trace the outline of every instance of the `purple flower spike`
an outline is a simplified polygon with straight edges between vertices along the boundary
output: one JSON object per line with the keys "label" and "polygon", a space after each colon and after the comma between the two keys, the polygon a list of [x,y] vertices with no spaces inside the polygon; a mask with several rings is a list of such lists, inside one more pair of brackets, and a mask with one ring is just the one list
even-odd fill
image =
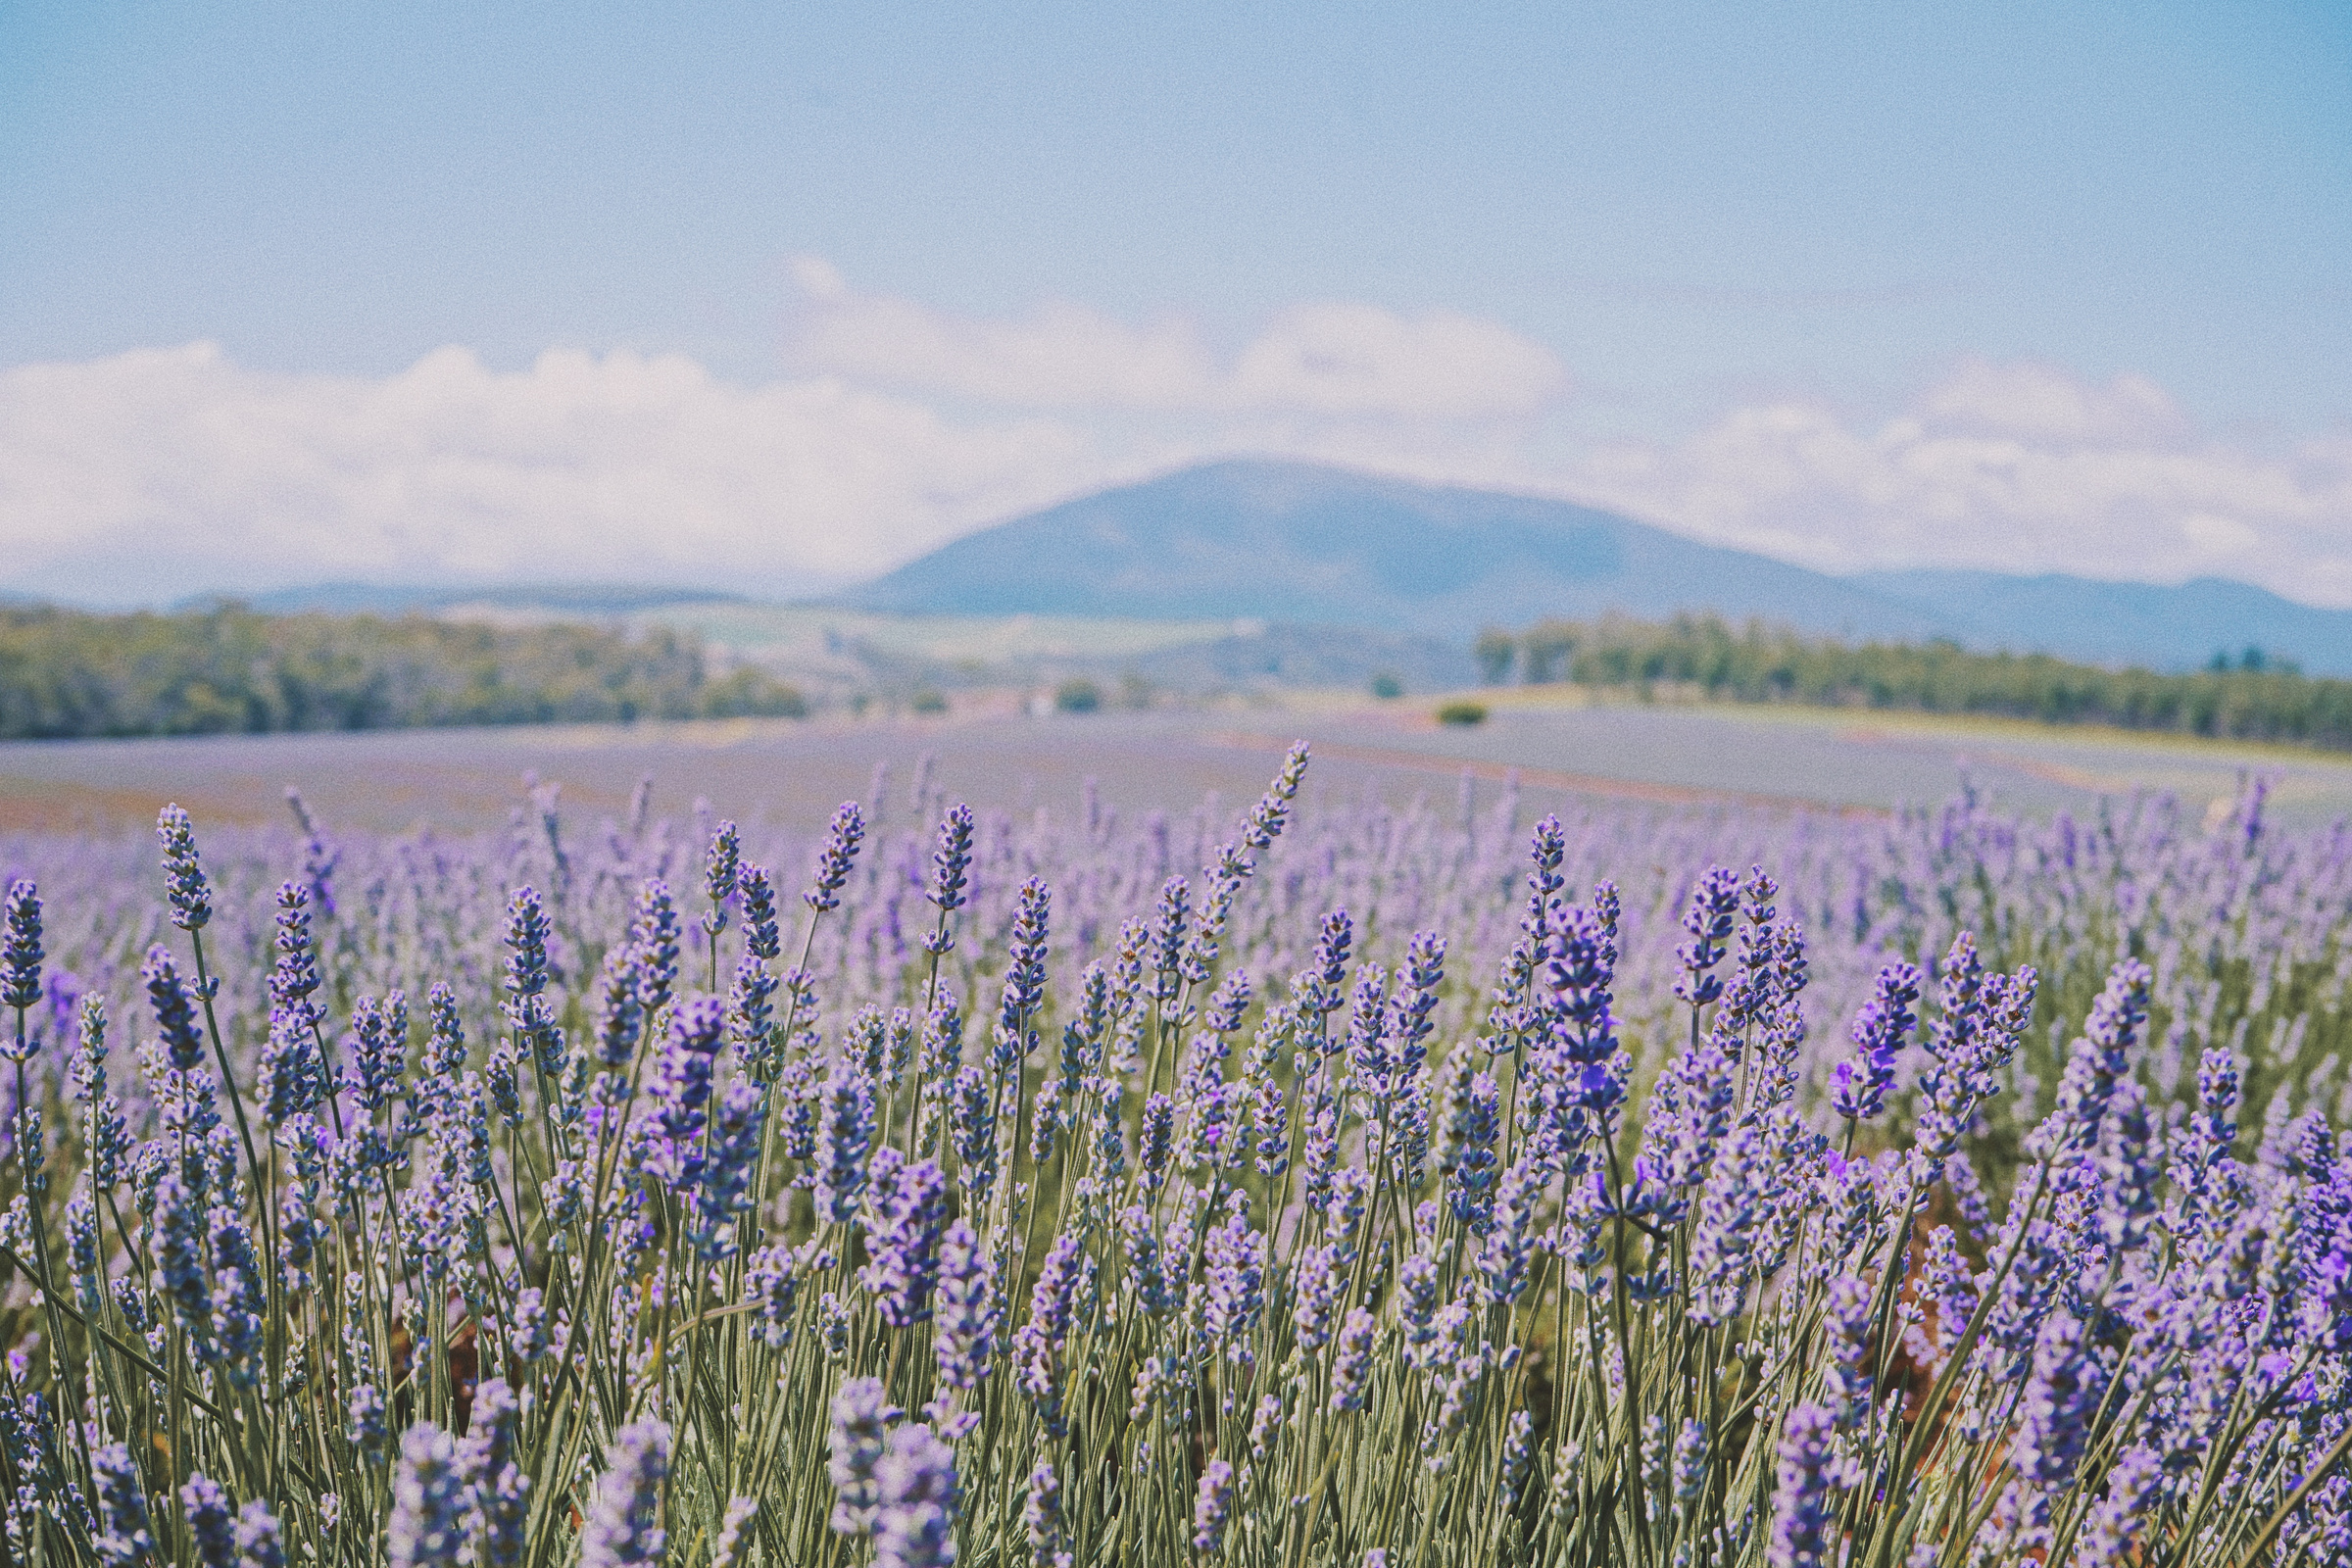
{"label": "purple flower spike", "polygon": [[853,1537],[871,1534],[877,1526],[881,1497],[877,1473],[886,1448],[887,1428],[903,1413],[890,1404],[879,1378],[854,1378],[843,1383],[832,1399],[829,1477],[837,1494],[830,1522],[834,1532]]}
{"label": "purple flower spike", "polygon": [[655,1173],[676,1190],[691,1187],[700,1177],[703,1160],[698,1146],[706,1125],[715,1058],[724,1042],[725,1014],[721,1002],[704,997],[684,1004],[673,1010],[668,1038],[657,1063],[651,1090],[662,1142],[652,1157]]}
{"label": "purple flower spike", "polygon": [[1779,1451],[1767,1561],[1774,1568],[1830,1568],[1838,1556],[1833,1492],[1845,1483],[1841,1464],[1832,1447],[1838,1420],[1834,1411],[1819,1403],[1804,1403],[1792,1408],[1785,1420]]}
{"label": "purple flower spike", "polygon": [[448,1435],[430,1422],[418,1422],[404,1434],[393,1488],[393,1502],[386,1538],[386,1560],[394,1568],[456,1568],[465,1540],[466,1492],[458,1472],[456,1445]]}
{"label": "purple flower spike", "polygon": [[876,1160],[875,1220],[866,1233],[869,1261],[860,1274],[861,1283],[876,1297],[879,1313],[893,1328],[906,1328],[931,1318],[933,1292],[941,1270],[940,1245],[947,1223],[948,1179],[933,1160],[901,1166],[896,1150],[885,1150],[890,1170],[887,1186],[879,1177],[886,1161],[879,1154]]}
{"label": "purple flower spike", "polygon": [[1854,1121],[1872,1119],[1884,1111],[1886,1094],[1893,1085],[1898,1055],[1917,1018],[1913,1008],[1919,996],[1920,972],[1913,964],[1895,961],[1880,969],[1874,997],[1857,1012],[1850,1034],[1858,1054],[1838,1064],[1832,1074],[1832,1105],[1838,1115]]}
{"label": "purple flower spike", "polygon": [[[804,895],[804,901],[812,911],[823,912],[839,907],[839,895],[848,882],[864,836],[864,821],[858,802],[846,802],[838,808],[831,820],[827,841],[817,857],[810,888]],[[752,916],[747,902],[747,921]]]}
{"label": "purple flower spike", "polygon": [[959,1505],[959,1492],[953,1450],[926,1425],[902,1426],[890,1434],[887,1450],[877,1469],[878,1512],[875,1562],[878,1568],[948,1568],[957,1557],[954,1532]]}
{"label": "purple flower spike", "polygon": [[649,1418],[621,1429],[606,1451],[606,1472],[600,1477],[581,1540],[580,1568],[639,1568],[663,1561],[667,1542],[666,1533],[658,1523],[663,1484],[669,1474],[670,1427]]}

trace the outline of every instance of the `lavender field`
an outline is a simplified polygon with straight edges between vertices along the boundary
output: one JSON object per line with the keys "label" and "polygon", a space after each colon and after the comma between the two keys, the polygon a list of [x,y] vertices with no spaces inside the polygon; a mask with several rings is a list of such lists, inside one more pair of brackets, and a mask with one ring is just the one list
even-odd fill
{"label": "lavender field", "polygon": [[[2352,1156],[2343,1161],[2352,833],[2242,790],[2104,796],[2061,770],[2021,805],[1965,791],[1924,808],[1812,806],[1757,780],[1631,777],[1582,790],[1577,735],[1343,730],[1330,760],[1273,756],[1240,725],[1171,737],[1140,723],[1057,752],[1006,729],[914,739],[937,757],[852,769],[841,743],[709,745],[710,808],[626,788],[644,754],[579,753],[578,783],[453,787],[424,748],[345,754],[289,812],[219,762],[205,791],[237,808],[122,828],[149,770],[207,751],[121,748],[86,830],[11,836],[0,1002],[7,1019],[3,1470],[15,1561],[118,1564],[1318,1564],[2337,1563],[2352,1559]],[[416,828],[342,809],[405,766]],[[17,778],[90,760],[60,751],[8,760]],[[283,757],[220,751],[255,775]]]}

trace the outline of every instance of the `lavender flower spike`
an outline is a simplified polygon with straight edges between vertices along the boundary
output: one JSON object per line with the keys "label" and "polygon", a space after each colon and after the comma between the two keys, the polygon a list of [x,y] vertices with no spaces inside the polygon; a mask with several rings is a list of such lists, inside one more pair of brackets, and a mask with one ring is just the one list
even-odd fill
{"label": "lavender flower spike", "polygon": [[1886,965],[1879,973],[1874,997],[1857,1012],[1850,1034],[1858,1054],[1838,1064],[1832,1075],[1832,1105],[1838,1115],[1856,1122],[1876,1117],[1884,1108],[1886,1095],[1893,1085],[1898,1055],[1917,1017],[1913,1009],[1919,996],[1920,972],[1913,964],[1897,962]]}
{"label": "lavender flower spike", "polygon": [[256,1499],[247,1502],[240,1511],[234,1529],[234,1538],[239,1554],[236,1568],[285,1568],[285,1555],[280,1522],[263,1501]]}
{"label": "lavender flower spike", "polygon": [[190,816],[173,803],[161,809],[157,827],[173,925],[192,932],[201,929],[211,918],[210,889],[201,866]]}
{"label": "lavender flower spike", "polygon": [[657,1173],[676,1189],[691,1186],[701,1175],[702,1155],[696,1146],[705,1130],[715,1058],[724,1042],[724,1005],[714,998],[700,998],[674,1008],[667,1042],[656,1065],[652,1093],[657,1108],[657,1123],[666,1143],[657,1155]]}
{"label": "lavender flower spike", "polygon": [[458,1471],[456,1444],[449,1435],[431,1423],[419,1421],[403,1435],[386,1540],[386,1561],[393,1568],[457,1568],[465,1539],[465,1490]]}
{"label": "lavender flower spike", "polygon": [[1833,1491],[1844,1481],[1832,1446],[1837,1424],[1836,1412],[1818,1403],[1803,1403],[1790,1410],[1786,1418],[1779,1451],[1772,1510],[1772,1536],[1765,1558],[1772,1568],[1831,1568],[1838,1556]]}
{"label": "lavender flower spike", "polygon": [[832,1399],[829,1476],[837,1494],[830,1526],[839,1534],[852,1537],[870,1534],[877,1528],[881,1498],[877,1473],[887,1446],[887,1428],[902,1412],[889,1404],[881,1380],[868,1377],[845,1381]]}
{"label": "lavender flower spike", "polygon": [[902,1426],[890,1434],[887,1451],[876,1470],[879,1504],[875,1562],[878,1568],[949,1568],[957,1556],[954,1532],[959,1505],[959,1492],[953,1450],[926,1425]]}
{"label": "lavender flower spike", "polygon": [[228,1495],[219,1483],[195,1471],[180,1492],[190,1540],[202,1568],[235,1568],[236,1542]]}
{"label": "lavender flower spike", "polygon": [[953,950],[954,936],[948,929],[948,916],[965,903],[973,836],[973,814],[969,806],[959,803],[949,809],[938,830],[937,845],[932,859],[932,875],[926,897],[940,911],[939,927],[924,938],[924,950],[937,957]]}
{"label": "lavender flower spike", "polygon": [[740,834],[736,822],[726,820],[717,825],[706,855],[705,891],[712,909],[701,921],[706,933],[714,937],[728,925],[727,904],[736,896],[742,866]]}
{"label": "lavender flower spike", "polygon": [[935,1351],[939,1380],[950,1388],[965,1391],[976,1389],[989,1374],[1004,1305],[999,1290],[995,1261],[968,1224],[958,1218],[947,1231],[941,1254]]}
{"label": "lavender flower spike", "polygon": [[849,880],[864,835],[863,818],[858,802],[846,802],[837,808],[830,823],[827,842],[817,857],[810,888],[804,895],[804,901],[811,910],[821,913],[839,907],[841,891]]}
{"label": "lavender flower spike", "polygon": [[204,1042],[195,1018],[195,1004],[169,950],[159,945],[151,949],[142,967],[141,978],[151,1000],[159,1036],[173,1069],[184,1073],[201,1065],[205,1057]]}
{"label": "lavender flower spike", "polygon": [[2013,1461],[2020,1476],[2045,1488],[2060,1486],[2071,1480],[2082,1452],[2091,1420],[2105,1388],[2084,1348],[2082,1324],[2061,1307],[2045,1321],[2038,1337],[2013,1447]]}
{"label": "lavender flower spike", "polygon": [[741,1568],[746,1560],[745,1553],[750,1544],[749,1528],[758,1514],[759,1504],[756,1498],[739,1496],[732,1499],[725,1513],[711,1552],[709,1568]]}
{"label": "lavender flower spike", "polygon": [[91,1463],[97,1486],[99,1506],[92,1545],[105,1568],[142,1568],[155,1560],[156,1544],[151,1532],[147,1506],[136,1464],[126,1445],[116,1443],[92,1449]]}
{"label": "lavender flower spike", "polygon": [[606,1469],[598,1484],[581,1540],[580,1568],[639,1568],[663,1561],[667,1535],[658,1522],[663,1484],[668,1476],[671,1435],[668,1425],[647,1418],[621,1429],[606,1451]]}
{"label": "lavender flower spike", "polygon": [[1234,1469],[1228,1461],[1220,1458],[1209,1461],[1200,1480],[1195,1511],[1194,1547],[1202,1553],[1215,1554],[1221,1547],[1231,1509]]}
{"label": "lavender flower spike", "polygon": [[[42,907],[34,882],[20,879],[11,885],[6,896],[5,936],[0,942],[0,1002],[22,1013],[38,1005],[43,998],[42,975],[43,946]],[[16,1050],[23,1053],[26,1048],[20,1028]]]}

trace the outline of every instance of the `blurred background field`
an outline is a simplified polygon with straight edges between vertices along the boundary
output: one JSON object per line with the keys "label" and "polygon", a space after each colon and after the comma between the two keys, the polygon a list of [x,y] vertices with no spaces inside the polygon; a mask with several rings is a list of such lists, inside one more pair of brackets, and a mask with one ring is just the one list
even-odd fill
{"label": "blurred background field", "polygon": [[2192,813],[2221,808],[2250,772],[2273,780],[2270,813],[2282,822],[2316,825],[2352,812],[2352,759],[2286,749],[2093,730],[1871,712],[1576,701],[1531,693],[1484,694],[1492,713],[1478,726],[1437,725],[1432,698],[1370,699],[1310,691],[1150,710],[1032,713],[1037,694],[1011,688],[957,693],[947,713],[818,717],[18,743],[0,744],[0,830],[145,828],[168,798],[218,823],[277,818],[284,787],[296,786],[328,820],[354,829],[468,831],[501,823],[533,786],[561,785],[566,810],[584,817],[619,812],[647,776],[666,809],[699,796],[738,819],[810,829],[841,800],[865,797],[877,763],[907,779],[928,756],[944,785],[1005,809],[1073,806],[1091,777],[1106,801],[1130,810],[1189,809],[1209,790],[1236,802],[1260,784],[1269,759],[1293,738],[1308,738],[1319,753],[1314,788],[1332,796],[1449,797],[1465,786],[1490,796],[1515,777],[1532,807],[1584,796],[1676,804],[1735,803],[1874,811],[1940,802],[1966,785],[2009,808],[2039,817],[2150,792],[2176,794]]}

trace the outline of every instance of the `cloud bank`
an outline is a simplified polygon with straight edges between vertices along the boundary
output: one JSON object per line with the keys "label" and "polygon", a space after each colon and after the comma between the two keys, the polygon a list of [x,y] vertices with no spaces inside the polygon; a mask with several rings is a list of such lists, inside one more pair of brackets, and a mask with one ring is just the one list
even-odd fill
{"label": "cloud bank", "polygon": [[493,372],[467,350],[448,347],[382,380],[266,374],[238,368],[213,344],[0,372],[0,543],[9,584],[85,601],[165,600],[211,588],[248,589],[340,577],[385,581],[634,579],[773,590],[851,579],[1007,512],[1056,496],[1089,460],[1074,431],[1025,416],[952,422],[921,403],[822,376],[748,388],[718,381],[685,357],[548,352],[523,372]]}
{"label": "cloud bank", "polygon": [[1280,313],[1229,358],[1214,353],[1196,324],[1174,317],[1139,328],[1066,301],[1049,304],[1021,321],[959,318],[909,300],[855,293],[829,263],[803,256],[792,267],[804,298],[787,350],[798,368],[884,385],[1007,406],[1210,415],[1385,416],[1425,420],[1471,420],[1535,414],[1565,392],[1567,372],[1552,352],[1491,321],[1441,310],[1408,318],[1369,304],[1305,303]]}
{"label": "cloud bank", "polygon": [[549,352],[524,370],[496,371],[455,346],[379,379],[258,373],[207,343],[0,370],[0,586],[90,603],[147,602],[340,578],[400,582],[638,580],[775,593],[819,588],[879,571],[971,528],[1079,491],[1226,452],[1285,455],[1581,499],[1713,540],[1834,570],[1931,564],[2167,580],[2202,573],[2241,577],[2307,601],[2352,606],[2352,430],[2271,449],[2203,433],[2158,384],[2129,374],[2098,382],[2034,363],[1961,362],[1895,410],[1862,414],[1798,396],[1744,402],[1677,440],[1580,444],[1568,370],[1550,351],[1492,320],[1343,303],[1298,304],[1223,349],[1182,318],[1136,325],[1075,304],[1049,305],[1013,320],[961,317],[913,301],[857,293],[826,264],[804,258],[784,377],[758,387],[727,383],[683,356]]}
{"label": "cloud bank", "polygon": [[1789,399],[1736,408],[1680,444],[1616,446],[1586,458],[1571,482],[1593,499],[1698,534],[1831,570],[1931,564],[2162,581],[2204,575],[2238,577],[2307,602],[2352,606],[2352,434],[2340,432],[2270,453],[2200,435],[2161,387],[2134,375],[2093,384],[2046,366],[1968,361],[1887,419],[1861,421],[1819,402]]}

